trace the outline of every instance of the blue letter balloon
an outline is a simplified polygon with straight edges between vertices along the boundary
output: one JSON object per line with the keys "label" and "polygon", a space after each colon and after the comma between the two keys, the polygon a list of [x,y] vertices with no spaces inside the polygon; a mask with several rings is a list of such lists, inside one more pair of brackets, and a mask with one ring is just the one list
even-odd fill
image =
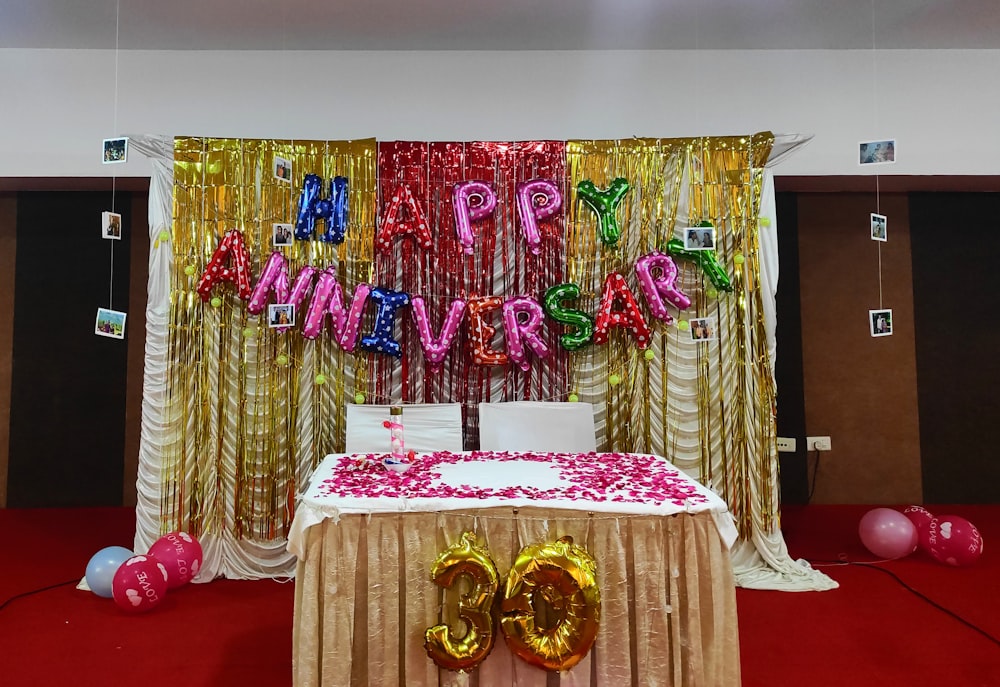
{"label": "blue letter balloon", "polygon": [[87,566],[85,578],[88,586],[96,595],[110,599],[113,595],[112,583],[116,572],[123,562],[133,556],[133,552],[121,546],[113,546],[102,549],[92,556]]}

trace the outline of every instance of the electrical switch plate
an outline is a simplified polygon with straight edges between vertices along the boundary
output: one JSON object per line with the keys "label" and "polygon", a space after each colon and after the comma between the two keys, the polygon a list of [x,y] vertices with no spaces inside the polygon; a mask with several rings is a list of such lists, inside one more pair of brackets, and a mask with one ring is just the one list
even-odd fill
{"label": "electrical switch plate", "polygon": [[810,451],[831,451],[831,437],[827,436],[813,436],[811,437],[807,437],[807,449]]}
{"label": "electrical switch plate", "polygon": [[780,452],[796,452],[796,438],[777,437],[777,450]]}

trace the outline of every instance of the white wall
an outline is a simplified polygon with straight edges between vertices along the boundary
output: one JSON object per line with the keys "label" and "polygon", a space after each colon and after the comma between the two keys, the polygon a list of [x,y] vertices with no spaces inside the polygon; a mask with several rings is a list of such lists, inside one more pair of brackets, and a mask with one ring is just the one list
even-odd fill
{"label": "white wall", "polygon": [[[493,140],[652,137],[750,133],[762,130],[816,135],[814,140],[777,168],[777,175],[908,174],[986,175],[999,173],[1000,51],[783,51],[535,52],[227,52],[121,51],[116,58],[115,51],[6,49],[0,53],[0,176],[147,176],[147,162],[133,155],[127,165],[100,165],[101,139],[118,135],[145,133],[231,137],[325,139]],[[896,137],[897,165],[861,168],[856,165],[858,141]]]}

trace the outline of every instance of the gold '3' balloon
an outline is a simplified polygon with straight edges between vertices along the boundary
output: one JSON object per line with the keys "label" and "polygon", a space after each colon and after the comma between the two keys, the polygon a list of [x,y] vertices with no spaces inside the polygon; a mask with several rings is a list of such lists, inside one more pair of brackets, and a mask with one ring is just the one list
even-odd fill
{"label": "gold '3' balloon", "polygon": [[564,671],[573,667],[587,654],[597,635],[601,612],[600,594],[596,579],[596,562],[584,548],[573,544],[573,537],[565,536],[552,543],[534,544],[521,549],[509,574],[501,609],[501,626],[510,650],[528,663],[550,671]]}
{"label": "gold '3' balloon", "polygon": [[495,644],[495,601],[499,586],[499,573],[485,546],[478,546],[474,532],[464,532],[460,541],[439,554],[431,570],[432,580],[441,587],[450,589],[457,585],[459,576],[468,576],[472,582],[472,588],[460,597],[458,615],[466,624],[467,632],[459,639],[455,638],[450,628],[444,624],[436,625],[425,630],[425,648],[429,656],[437,665],[454,671],[469,672],[485,659]]}

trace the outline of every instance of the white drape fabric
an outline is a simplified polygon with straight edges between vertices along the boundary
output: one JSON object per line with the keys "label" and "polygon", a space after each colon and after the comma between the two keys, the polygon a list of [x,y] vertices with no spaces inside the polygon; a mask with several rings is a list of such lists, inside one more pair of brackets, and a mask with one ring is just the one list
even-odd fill
{"label": "white drape fabric", "polygon": [[[161,504],[169,495],[164,493],[162,474],[176,466],[165,465],[163,447],[182,440],[184,416],[171,412],[167,384],[170,361],[168,357],[170,278],[174,254],[168,238],[172,222],[173,140],[157,136],[129,136],[133,150],[148,156],[152,164],[149,204],[149,227],[150,245],[145,366],[138,478],[137,521],[134,550],[145,551],[162,534],[177,528],[161,516]],[[294,575],[295,559],[286,549],[286,539],[252,540],[235,536],[235,514],[227,510],[225,526],[203,533],[200,540],[206,556],[196,582],[204,582],[220,576],[242,580]],[[772,530],[762,534],[757,528],[751,538],[738,541],[731,552],[736,580],[742,586],[764,589],[817,590],[837,587],[831,579],[789,556],[776,517]],[[761,196],[760,278],[764,288],[763,311],[772,366],[776,354],[774,341],[775,323],[774,300],[778,275],[777,234],[772,173],[767,168]],[[685,472],[721,492],[710,476],[726,474],[722,465],[710,466],[710,475],[703,475],[696,427],[691,427],[692,444],[679,440],[672,446],[651,446],[651,450],[665,456]],[[680,403],[696,403],[698,378],[693,369],[690,377],[674,376],[669,389],[658,389]],[[768,167],[778,162],[810,139],[799,135],[777,135]],[[234,470],[223,465],[213,478],[220,492],[209,494],[225,506],[227,489],[234,483]],[[770,462],[771,480],[758,475],[750,480],[755,503],[764,483],[777,492],[777,453]],[[590,436],[602,441],[606,419],[604,405],[594,404]],[[306,482],[312,466],[305,463],[296,467],[301,485]],[[311,416],[302,412],[297,422],[311,422]],[[676,212],[678,219],[689,216],[683,207]],[[769,501],[778,504],[777,493]]]}
{"label": "white drape fabric", "polygon": [[552,451],[585,453],[597,450],[593,406],[587,403],[526,401],[494,403],[479,403],[480,450],[529,451]]}
{"label": "white drape fabric", "polygon": [[[405,449],[419,452],[447,451],[458,452],[463,451],[462,412],[460,403],[442,403],[438,404],[402,404],[401,422]],[[390,405],[346,404],[346,453],[388,452],[390,447],[388,430],[382,424],[390,418]]]}
{"label": "white drape fabric", "polygon": [[[168,402],[168,350],[170,299],[170,276],[174,257],[169,239],[173,213],[173,139],[156,136],[129,136],[131,148],[150,158],[152,165],[149,202],[149,223],[150,249],[146,319],[146,346],[140,451],[138,464],[135,551],[146,551],[159,536],[179,526],[161,518],[161,502],[164,498],[162,474],[171,466],[165,464],[163,447],[183,439],[182,424],[186,418]],[[194,582],[206,582],[218,577],[241,579],[288,577],[294,573],[295,557],[287,551],[285,539],[257,540],[236,537],[234,524],[236,516],[232,509],[232,499],[225,498],[235,480],[235,466],[220,466],[218,474],[203,477],[215,481],[219,490],[209,493],[211,498],[219,498],[226,508],[224,526],[202,533],[199,540],[204,552],[203,565]]]}

